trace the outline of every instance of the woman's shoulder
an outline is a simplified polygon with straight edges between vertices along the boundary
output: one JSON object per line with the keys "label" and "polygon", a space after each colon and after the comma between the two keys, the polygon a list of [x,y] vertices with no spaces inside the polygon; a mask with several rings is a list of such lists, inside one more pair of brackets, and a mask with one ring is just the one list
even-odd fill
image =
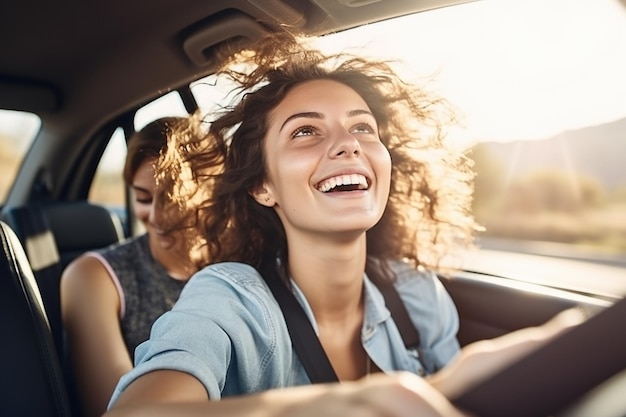
{"label": "woman's shoulder", "polygon": [[388,263],[390,269],[393,274],[394,282],[397,287],[409,284],[409,283],[425,285],[431,285],[439,279],[434,271],[419,266],[417,267],[405,260],[390,260]]}
{"label": "woman's shoulder", "polygon": [[210,279],[217,279],[239,285],[260,284],[264,283],[263,279],[257,270],[250,265],[238,262],[219,262],[207,266],[198,271],[191,279],[190,281],[198,281]]}
{"label": "woman's shoulder", "polygon": [[98,300],[104,300],[104,303],[118,302],[118,298],[116,286],[112,278],[112,273],[105,262],[95,254],[83,254],[71,262],[63,271],[60,282],[61,300],[66,304],[80,303],[88,310],[99,304]]}
{"label": "woman's shoulder", "polygon": [[268,332],[272,334],[282,327],[282,318],[280,308],[267,285],[259,273],[251,266],[246,264],[233,262],[210,264],[196,273],[187,283],[173,309],[174,312],[193,312],[193,315],[216,324],[226,332],[230,334],[239,330],[244,327],[255,328],[255,331]]}
{"label": "woman's shoulder", "polygon": [[117,277],[116,279],[135,281],[135,275],[152,274],[151,265],[155,262],[150,253],[147,233],[142,235],[135,236],[105,248],[85,253],[83,256],[95,258],[105,266],[109,271],[111,275]]}
{"label": "woman's shoulder", "polygon": [[140,253],[149,252],[149,237],[145,232],[144,234],[130,237],[101,249],[99,249],[88,253],[95,253],[106,259],[113,258],[133,257]]}
{"label": "woman's shoulder", "polygon": [[236,262],[222,262],[208,265],[194,274],[185,286],[180,297],[188,297],[192,294],[203,293],[213,298],[218,297],[232,297],[253,299],[266,303],[272,298],[269,288],[262,277],[256,269],[248,264]]}
{"label": "woman's shoulder", "polygon": [[394,275],[394,285],[403,299],[409,298],[419,300],[419,302],[428,303],[432,302],[437,303],[442,302],[442,298],[449,298],[445,287],[435,271],[421,267],[416,267],[408,262],[399,260],[390,262],[389,265]]}

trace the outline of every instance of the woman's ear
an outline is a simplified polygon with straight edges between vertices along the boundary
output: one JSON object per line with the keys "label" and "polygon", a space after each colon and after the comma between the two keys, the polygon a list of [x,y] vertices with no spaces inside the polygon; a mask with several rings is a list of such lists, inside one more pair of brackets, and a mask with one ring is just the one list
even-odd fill
{"label": "woman's ear", "polygon": [[255,190],[250,191],[250,195],[260,204],[267,207],[272,207],[275,205],[275,201],[273,197],[271,192],[264,186],[262,186]]}

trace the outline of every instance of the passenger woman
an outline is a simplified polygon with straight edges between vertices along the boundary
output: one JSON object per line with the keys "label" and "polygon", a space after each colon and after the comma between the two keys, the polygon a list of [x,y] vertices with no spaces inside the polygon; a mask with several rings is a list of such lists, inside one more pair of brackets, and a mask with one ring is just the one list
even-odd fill
{"label": "passenger woman", "polygon": [[166,196],[158,196],[154,167],[162,151],[166,149],[169,132],[177,126],[179,134],[194,128],[193,119],[181,117],[165,117],[152,122],[129,138],[123,174],[125,183],[132,189],[134,214],[145,227],[145,233],[105,249],[84,254],[69,265],[64,272],[61,283],[62,314],[69,348],[69,357],[78,397],[83,407],[85,416],[98,416],[103,413],[115,386],[121,376],[132,369],[135,347],[148,338],[151,326],[158,317],[173,306],[186,282],[197,269],[180,234],[174,231],[166,233],[161,223],[165,206],[161,204]]}

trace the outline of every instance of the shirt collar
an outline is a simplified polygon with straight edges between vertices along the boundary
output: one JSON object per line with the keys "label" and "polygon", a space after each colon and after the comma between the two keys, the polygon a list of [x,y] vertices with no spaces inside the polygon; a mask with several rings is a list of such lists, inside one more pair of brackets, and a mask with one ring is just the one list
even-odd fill
{"label": "shirt collar", "polygon": [[[364,320],[362,329],[367,334],[378,325],[386,320],[390,317],[390,313],[385,304],[384,298],[378,289],[364,273]],[[314,315],[310,306],[303,293],[294,280],[291,278],[292,292],[304,310],[316,334],[319,334]]]}

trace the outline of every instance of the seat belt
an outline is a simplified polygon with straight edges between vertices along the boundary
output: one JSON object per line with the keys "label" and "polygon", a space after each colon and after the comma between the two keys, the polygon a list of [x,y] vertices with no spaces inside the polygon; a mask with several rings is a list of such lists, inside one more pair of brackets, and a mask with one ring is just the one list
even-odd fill
{"label": "seat belt", "polygon": [[393,283],[389,282],[380,283],[373,281],[384,297],[386,306],[389,310],[394,321],[399,330],[405,346],[408,349],[418,349],[420,345],[420,336],[410,317],[402,300]]}
{"label": "seat belt", "polygon": [[[306,313],[294,295],[277,276],[275,272],[270,272],[268,268],[263,271],[263,276],[282,311],[292,342],[293,347],[299,358],[312,383],[338,382],[338,378]],[[419,334],[412,322],[401,299],[392,283],[376,284],[385,299],[385,303],[391,314],[398,328],[407,349],[417,349],[420,343]]]}

